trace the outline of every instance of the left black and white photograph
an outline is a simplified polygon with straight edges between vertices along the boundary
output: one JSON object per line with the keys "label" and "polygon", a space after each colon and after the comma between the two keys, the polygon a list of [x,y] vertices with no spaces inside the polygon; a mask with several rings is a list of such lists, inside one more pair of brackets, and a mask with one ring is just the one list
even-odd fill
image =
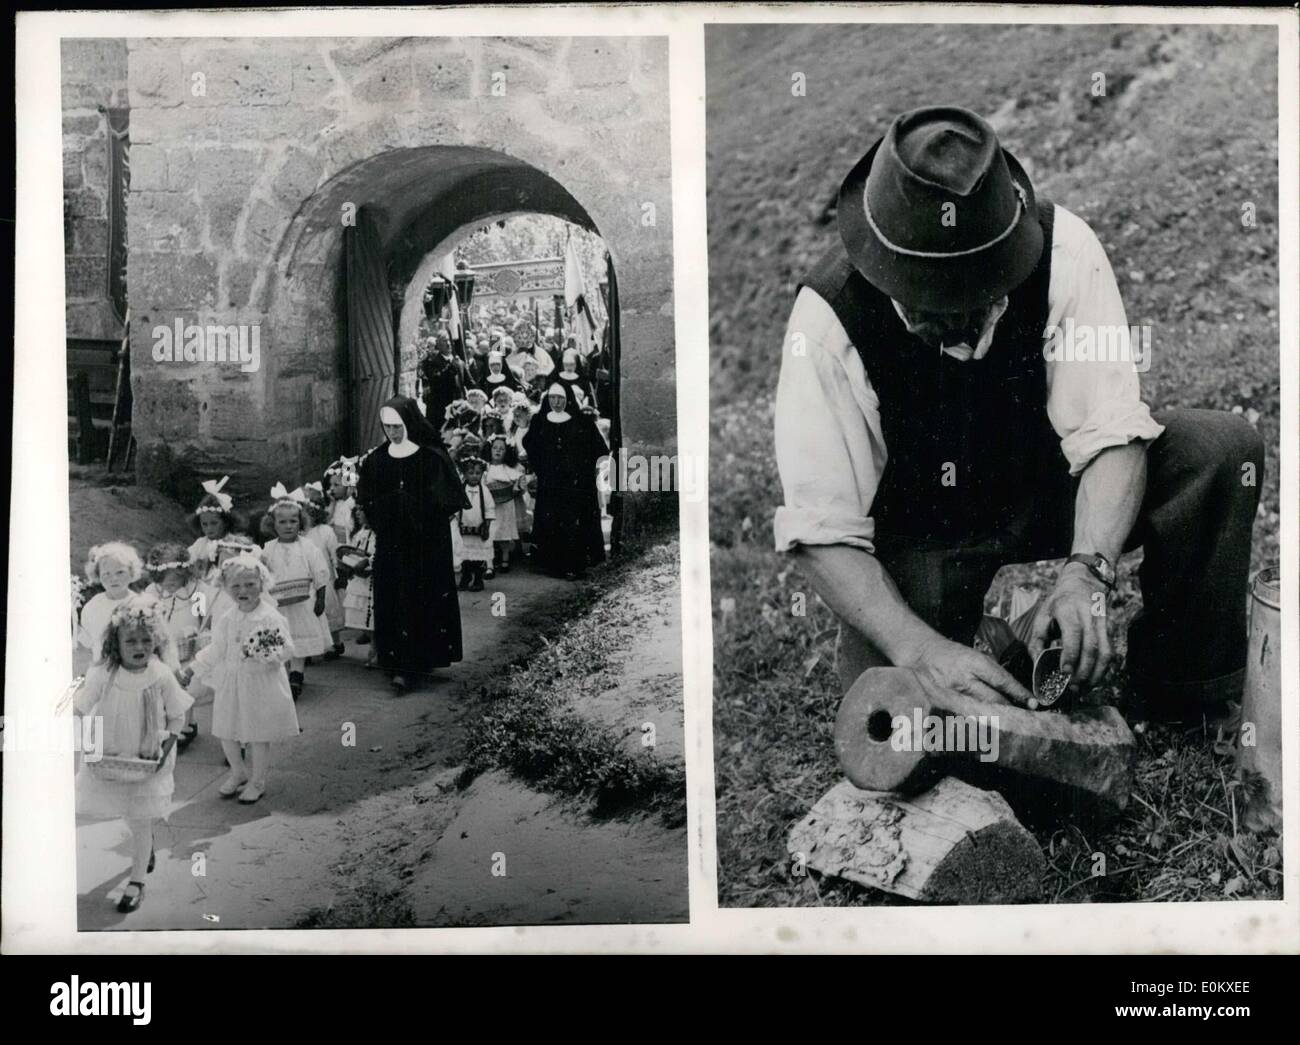
{"label": "left black and white photograph", "polygon": [[52,679],[86,742],[76,756],[77,927],[80,931],[419,927],[685,922],[688,912],[675,356],[668,44],[665,37],[63,38],[61,63],[72,680]]}

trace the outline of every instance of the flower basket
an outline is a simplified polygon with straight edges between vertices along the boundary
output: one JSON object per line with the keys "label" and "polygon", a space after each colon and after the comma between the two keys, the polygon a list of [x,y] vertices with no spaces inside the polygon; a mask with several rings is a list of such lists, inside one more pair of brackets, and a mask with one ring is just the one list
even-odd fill
{"label": "flower basket", "polygon": [[493,498],[495,504],[504,504],[513,500],[516,493],[516,483],[499,480],[494,480],[487,483],[488,488]]}
{"label": "flower basket", "polygon": [[350,545],[341,545],[337,552],[337,560],[339,564],[357,572],[368,570],[370,566],[369,556],[359,549]]}
{"label": "flower basket", "polygon": [[280,582],[272,586],[269,593],[279,606],[286,606],[296,604],[307,600],[312,590],[312,580],[309,576]]}
{"label": "flower basket", "polygon": [[145,759],[121,756],[103,756],[99,760],[85,762],[92,773],[101,780],[117,783],[136,783],[147,781],[161,768],[166,755],[164,754],[155,759]]}

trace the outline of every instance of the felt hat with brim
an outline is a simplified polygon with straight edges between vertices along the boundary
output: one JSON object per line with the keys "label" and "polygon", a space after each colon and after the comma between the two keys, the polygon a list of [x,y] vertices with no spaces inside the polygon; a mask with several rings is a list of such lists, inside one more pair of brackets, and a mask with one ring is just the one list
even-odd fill
{"label": "felt hat with brim", "polygon": [[838,197],[837,220],[840,234],[852,264],[870,284],[910,309],[941,312],[971,311],[996,301],[1029,277],[1040,259],[1044,243],[1033,188],[1023,168],[999,143],[991,126],[976,114],[955,106],[920,108],[900,115],[846,176]]}

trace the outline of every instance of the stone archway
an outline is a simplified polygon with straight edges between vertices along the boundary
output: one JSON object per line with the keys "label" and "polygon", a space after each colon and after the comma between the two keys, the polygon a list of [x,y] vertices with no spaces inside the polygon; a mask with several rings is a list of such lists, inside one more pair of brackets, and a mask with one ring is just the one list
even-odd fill
{"label": "stone archway", "polygon": [[[267,289],[268,324],[287,351],[268,353],[267,400],[280,414],[280,423],[270,429],[269,439],[283,441],[285,453],[294,455],[306,473],[322,466],[338,452],[363,450],[350,444],[345,288],[342,273],[344,229],[364,209],[373,219],[390,287],[404,292],[429,253],[445,248],[472,227],[516,214],[539,213],[558,217],[599,234],[595,221],[577,199],[554,178],[534,166],[498,150],[446,145],[390,150],[357,163],[318,188],[302,205],[282,240],[272,283]],[[397,365],[399,390],[413,392],[416,361],[413,346],[401,346]]]}
{"label": "stone archway", "polygon": [[[622,351],[622,435],[629,453],[675,453],[676,407],[667,42],[661,38],[420,38],[387,39],[155,40],[127,40],[133,171],[127,209],[133,413],[139,481],[189,499],[199,479],[227,474],[237,502],[263,500],[273,480],[299,481],[337,452],[346,416],[339,281],[344,203],[370,207],[397,284],[406,280],[430,244],[475,220],[525,211],[548,213],[599,231],[617,267]],[[196,361],[154,360],[154,327],[177,324],[260,330],[261,365],[252,372]],[[188,87],[195,71],[223,71],[216,89],[196,104]],[[503,96],[490,87],[503,73],[509,86]]]}

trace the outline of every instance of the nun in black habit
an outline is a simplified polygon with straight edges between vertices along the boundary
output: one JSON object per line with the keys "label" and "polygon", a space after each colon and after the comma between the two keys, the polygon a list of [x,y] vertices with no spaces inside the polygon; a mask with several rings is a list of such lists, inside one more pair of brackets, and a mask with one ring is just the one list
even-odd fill
{"label": "nun in black habit", "polygon": [[398,395],[387,401],[379,414],[387,441],[371,450],[360,463],[357,499],[377,540],[373,564],[374,642],[379,666],[388,674],[399,693],[434,671],[463,659],[459,604],[453,568],[450,517],[466,505],[461,479],[437,432],[422,415],[413,399]]}
{"label": "nun in black habit", "polygon": [[522,444],[538,481],[532,535],[535,562],[548,573],[570,577],[580,575],[587,567],[604,561],[604,545],[596,480],[597,462],[609,451],[596,425],[595,414],[579,409],[572,390],[557,382],[550,386],[543,409],[534,417]]}

